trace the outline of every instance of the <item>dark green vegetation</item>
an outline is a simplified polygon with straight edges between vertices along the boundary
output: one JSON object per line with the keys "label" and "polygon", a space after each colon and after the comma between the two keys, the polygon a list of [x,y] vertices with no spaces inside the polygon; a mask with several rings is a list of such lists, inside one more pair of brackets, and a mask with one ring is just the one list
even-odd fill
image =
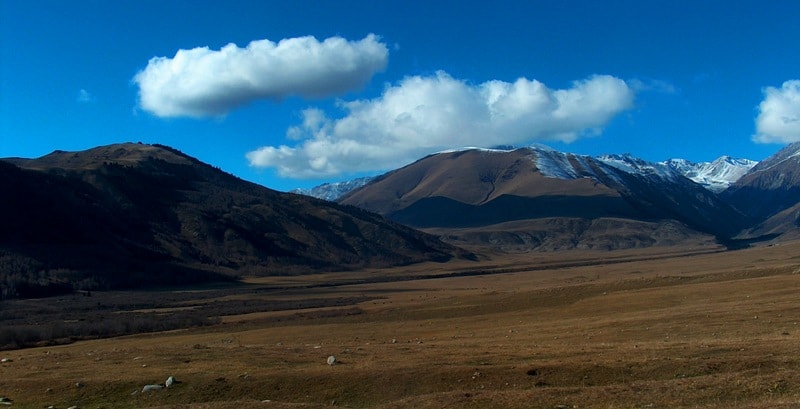
{"label": "dark green vegetation", "polygon": [[[158,290],[142,291],[82,291],[73,294],[51,297],[46,300],[34,299],[4,300],[0,312],[0,350],[49,345],[67,344],[79,340],[110,337],[140,333],[163,331],[216,324],[220,323],[220,317],[258,312],[281,311],[349,306],[372,299],[364,296],[328,297],[302,297],[286,298],[286,289],[247,285],[219,285],[212,287],[198,287],[191,291]],[[349,314],[358,313],[357,309],[350,309]]]}
{"label": "dark green vegetation", "polygon": [[0,204],[0,298],[50,296],[77,290],[127,289],[231,280],[242,276],[289,275],[319,271],[400,265],[432,260],[445,261],[462,252],[434,238],[356,208],[272,190],[241,180],[168,147],[121,143],[80,152],[56,152],[38,159],[8,159],[0,162],[0,191],[5,199]]}

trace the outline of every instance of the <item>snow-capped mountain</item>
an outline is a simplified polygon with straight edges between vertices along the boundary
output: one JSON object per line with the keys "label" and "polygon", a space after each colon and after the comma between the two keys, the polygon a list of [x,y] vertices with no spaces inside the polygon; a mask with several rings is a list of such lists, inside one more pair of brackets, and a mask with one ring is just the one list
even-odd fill
{"label": "snow-capped mountain", "polygon": [[310,196],[329,201],[334,201],[343,195],[353,190],[363,186],[375,178],[373,177],[364,177],[346,181],[331,183],[327,183],[308,189],[295,189],[290,192],[293,193]]}
{"label": "snow-capped mountain", "polygon": [[[563,179],[574,179],[599,175],[593,174],[592,169],[597,167],[598,161],[611,167],[626,173],[644,175],[653,175],[671,179],[684,174],[681,170],[676,169],[665,163],[651,163],[635,157],[629,154],[615,155],[605,155],[595,158],[589,156],[560,152],[542,144],[534,144],[527,148],[536,153],[534,161],[537,167],[544,176]],[[306,195],[330,201],[335,201],[352,191],[361,187],[372,181],[376,177],[363,177],[346,181],[327,183],[308,189],[300,188],[292,190],[291,193]],[[502,153],[520,149],[513,146],[496,146],[491,148],[466,147],[444,150],[433,155],[472,151]],[[611,171],[609,176],[613,177],[617,174]]]}
{"label": "snow-capped mountain", "polygon": [[643,222],[671,220],[706,234],[726,237],[740,230],[738,213],[708,190],[664,164],[647,162],[629,155],[610,155],[597,158],[589,156],[565,153],[537,146],[512,150],[486,149],[452,150],[430,155],[414,163],[388,173],[368,184],[341,197],[339,202],[378,213],[398,222],[420,228],[473,228],[543,219],[578,220],[610,219]]}
{"label": "snow-capped mountain", "polygon": [[728,189],[722,193],[722,197],[746,214],[761,219],[770,217],[784,210],[800,203],[800,143],[794,143],[785,147],[772,156],[765,159],[755,166]]}
{"label": "snow-capped mountain", "polygon": [[739,159],[728,156],[723,156],[711,162],[704,162],[696,163],[683,159],[672,159],[659,163],[668,167],[712,191],[716,192],[720,192],[726,189],[738,180],[754,167],[758,162],[747,159]]}
{"label": "snow-capped mountain", "polygon": [[628,154],[616,155],[604,155],[596,157],[559,152],[554,150],[537,146],[528,149],[535,153],[534,161],[538,170],[546,177],[565,179],[573,179],[589,177],[601,183],[604,178],[610,178],[623,185],[622,175],[626,174],[639,176],[647,178],[656,178],[668,181],[675,181],[683,178],[682,174],[662,163],[651,163]]}
{"label": "snow-capped mountain", "polygon": [[[624,173],[675,181],[679,177],[685,177],[716,193],[723,191],[739,179],[759,162],[746,159],[740,159],[723,156],[711,162],[693,162],[683,159],[672,159],[662,162],[649,162],[628,154],[614,154],[595,157],[560,152],[539,143],[526,148],[536,153],[535,160],[537,168],[547,177],[566,179],[573,179],[585,177],[593,177],[597,179],[598,175],[593,173],[600,162]],[[328,183],[309,189],[296,189],[291,192],[331,201],[337,200],[346,194],[369,183],[375,177],[365,177],[347,181]],[[495,152],[500,153],[516,150],[514,146],[498,146],[487,149],[483,148],[467,147],[447,150],[435,153],[440,154],[470,151]],[[606,176],[618,179],[618,172],[601,172]]]}

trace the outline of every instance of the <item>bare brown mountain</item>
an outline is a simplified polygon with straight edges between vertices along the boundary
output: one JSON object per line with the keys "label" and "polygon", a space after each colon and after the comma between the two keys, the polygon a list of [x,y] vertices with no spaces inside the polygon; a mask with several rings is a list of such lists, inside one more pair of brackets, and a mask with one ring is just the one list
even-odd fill
{"label": "bare brown mountain", "polygon": [[792,237],[797,236],[800,225],[800,143],[794,143],[785,147],[772,156],[762,161],[726,190],[722,192],[722,198],[744,213],[756,220],[756,226],[742,233],[742,237],[756,238],[762,236],[773,236],[788,235]]}
{"label": "bare brown mountain", "polygon": [[579,247],[614,249],[676,243],[691,238],[706,241],[713,237],[724,240],[738,232],[744,225],[743,216],[717,198],[715,194],[664,166],[644,162],[627,156],[607,157],[602,160],[536,148],[509,150],[470,149],[431,155],[403,168],[388,173],[342,197],[340,202],[380,213],[393,220],[440,235],[458,243],[481,243],[516,249],[557,249]]}
{"label": "bare brown mountain", "polygon": [[387,220],[375,214],[353,207],[276,191],[237,178],[168,147],[128,143],[100,147],[80,152],[57,151],[38,159],[0,159],[0,188],[4,198],[0,203],[0,268],[3,296],[30,295],[81,288],[125,288],[215,280],[245,275],[297,274],[311,271],[386,266],[445,259],[465,253],[430,236]]}

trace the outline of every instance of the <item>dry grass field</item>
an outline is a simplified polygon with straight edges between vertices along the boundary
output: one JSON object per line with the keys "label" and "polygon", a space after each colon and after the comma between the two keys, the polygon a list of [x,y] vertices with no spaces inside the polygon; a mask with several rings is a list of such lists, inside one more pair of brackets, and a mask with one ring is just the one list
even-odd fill
{"label": "dry grass field", "polygon": [[[0,395],[11,399],[13,408],[274,408],[368,407],[402,408],[800,408],[800,242],[730,252],[658,253],[664,249],[604,253],[578,252],[493,256],[490,260],[409,266],[393,270],[264,279],[251,285],[273,286],[281,291],[229,295],[247,300],[268,297],[277,300],[365,297],[358,304],[222,317],[222,324],[194,329],[80,342],[74,344],[0,352]],[[415,280],[314,287],[314,283],[341,282],[379,273],[386,277],[416,276]],[[142,392],[143,385],[163,382],[172,375],[180,382],[167,389]],[[450,274],[481,269],[485,274]],[[336,365],[325,363],[329,355],[336,356]]]}

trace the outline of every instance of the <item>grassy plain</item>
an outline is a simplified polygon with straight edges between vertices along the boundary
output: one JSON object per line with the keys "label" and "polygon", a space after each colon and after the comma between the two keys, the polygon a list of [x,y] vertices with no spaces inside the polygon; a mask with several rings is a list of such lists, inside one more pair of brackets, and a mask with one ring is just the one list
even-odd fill
{"label": "grassy plain", "polygon": [[[361,408],[800,408],[800,242],[728,252],[696,252],[659,249],[618,252],[578,252],[499,255],[477,262],[417,265],[390,270],[261,279],[247,285],[264,291],[222,293],[204,302],[292,302],[308,299],[355,300],[341,305],[318,303],[312,308],[247,313],[222,317],[220,324],[206,327],[1,352],[0,395],[13,400],[12,408],[210,408],[317,408],[335,406]],[[181,382],[168,389],[141,393],[143,385],[164,382],[169,375]],[[325,364],[331,354],[338,360],[334,366]],[[364,276],[382,279],[364,282]]]}

